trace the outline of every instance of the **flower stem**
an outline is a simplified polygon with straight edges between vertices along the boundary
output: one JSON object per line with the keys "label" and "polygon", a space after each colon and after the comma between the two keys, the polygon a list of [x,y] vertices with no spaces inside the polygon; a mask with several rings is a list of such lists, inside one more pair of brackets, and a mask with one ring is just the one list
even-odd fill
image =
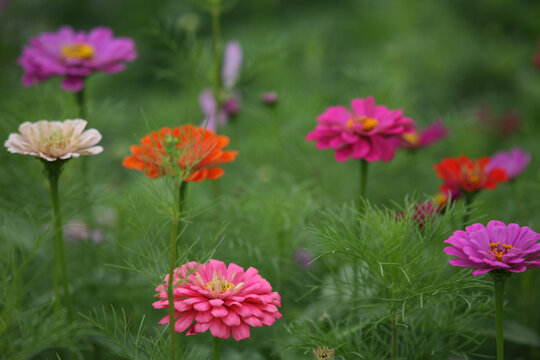
{"label": "flower stem", "polygon": [[86,120],[86,109],[84,88],[79,91],[75,93],[77,105],[78,105],[79,118],[82,119]]}
{"label": "flower stem", "polygon": [[213,45],[214,61],[214,97],[216,105],[214,117],[215,117],[215,121],[216,133],[219,128],[219,119],[222,108],[221,92],[222,84],[221,78],[222,56],[221,45],[220,22],[220,0],[215,0],[211,9]]}
{"label": "flower stem", "polygon": [[358,210],[361,211],[363,207],[363,201],[365,201],[366,197],[367,181],[368,167],[368,163],[365,159],[361,159],[360,164],[360,170],[359,187],[359,191]]}
{"label": "flower stem", "polygon": [[503,327],[503,312],[504,292],[504,288],[506,279],[502,278],[503,279],[494,279],[495,293],[495,308],[496,336],[497,356],[497,360],[504,360],[504,350]]}
{"label": "flower stem", "polygon": [[392,333],[391,334],[391,359],[395,359],[397,358],[398,348],[398,329],[396,320],[394,319],[391,324]]}
{"label": "flower stem", "polygon": [[53,208],[54,220],[54,273],[55,279],[54,283],[55,287],[55,296],[57,297],[57,301],[60,302],[60,293],[59,289],[60,283],[62,284],[64,296],[64,303],[67,313],[69,324],[72,320],[72,316],[70,296],[69,292],[67,268],[64,248],[63,229],[63,225],[61,216],[58,192],[58,182],[62,166],[65,161],[59,160],[52,162],[45,162],[45,168],[49,182],[51,198],[51,203]]}
{"label": "flower stem", "polygon": [[214,337],[213,354],[213,360],[219,360],[220,358],[220,338]]}
{"label": "flower stem", "polygon": [[175,340],[176,336],[175,329],[175,320],[174,297],[174,271],[176,263],[177,238],[179,232],[180,220],[183,210],[185,191],[187,183],[182,181],[178,188],[178,196],[176,199],[176,188],[174,200],[175,198],[176,207],[172,222],[171,231],[170,260],[168,284],[169,314],[169,328],[171,348],[171,360],[174,360],[176,355],[176,349]]}

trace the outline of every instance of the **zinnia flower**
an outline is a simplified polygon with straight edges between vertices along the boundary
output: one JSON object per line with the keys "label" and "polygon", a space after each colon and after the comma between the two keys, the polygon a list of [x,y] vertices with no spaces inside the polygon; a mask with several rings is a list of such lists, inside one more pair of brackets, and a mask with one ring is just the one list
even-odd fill
{"label": "zinnia flower", "polygon": [[207,179],[217,179],[225,173],[218,165],[233,161],[238,153],[237,151],[226,151],[222,149],[229,144],[229,138],[222,135],[216,136],[212,131],[189,124],[180,127],[170,128],[166,127],[152,132],[141,139],[141,145],[135,145],[131,146],[132,155],[126,157],[123,162],[123,167],[143,171],[149,178],[156,178],[166,174],[180,175],[184,181],[193,181],[197,182]]}
{"label": "zinnia flower", "polygon": [[223,91],[218,95],[221,105],[219,109],[213,90],[208,88],[202,91],[199,96],[199,103],[202,111],[206,118],[201,125],[213,131],[225,125],[229,116],[233,117],[237,116],[240,111],[241,106],[240,95],[234,92],[234,88],[238,80],[243,60],[243,55],[240,43],[236,41],[226,43],[223,61],[222,74]]}
{"label": "zinnia flower", "polygon": [[101,135],[96,129],[91,129],[84,131],[87,121],[80,119],[75,120],[55,121],[48,121],[42,120],[35,123],[25,122],[19,126],[19,134],[14,133],[10,134],[8,140],[4,143],[9,152],[29,155],[50,161],[63,160],[82,155],[93,155],[101,153],[104,149],[100,146],[95,146],[101,139]]}
{"label": "zinnia flower", "polygon": [[[208,264],[201,265],[194,262],[190,262],[175,270],[174,287],[175,328],[176,332],[184,332],[187,328],[187,335],[202,333],[209,329],[214,337],[226,339],[232,336],[237,341],[249,338],[250,334],[250,327],[270,326],[282,315],[277,311],[281,304],[281,298],[277,292],[273,292],[270,283],[261,277],[256,269],[251,267],[246,271],[241,267],[232,263],[227,267],[222,261],[210,260]],[[153,308],[162,309],[170,307],[167,292],[170,280],[166,275],[165,283],[156,288],[158,301],[153,303]],[[167,314],[158,324],[165,324],[170,321]]]}
{"label": "zinnia flower", "polygon": [[444,242],[453,245],[443,249],[447,254],[457,257],[448,261],[451,265],[474,269],[473,275],[481,275],[494,270],[504,270],[515,273],[522,272],[527,269],[540,267],[540,234],[533,231],[528,227],[521,227],[517,224],[506,225],[502,222],[492,220],[485,226],[479,223],[466,227],[465,231],[459,230]]}
{"label": "zinnia flower", "polygon": [[103,236],[101,232],[97,230],[89,231],[88,227],[85,222],[73,220],[67,223],[63,228],[65,237],[67,241],[73,242],[77,242],[84,241],[90,239],[95,243],[99,243],[103,240]]}
{"label": "zinnia flower", "polygon": [[103,27],[95,28],[88,33],[82,32],[75,32],[71,27],[65,26],[55,33],[44,33],[37,37],[30,40],[30,44],[24,48],[23,53],[19,60],[19,64],[23,66],[25,73],[22,79],[23,85],[28,87],[55,76],[64,76],[61,86],[64,90],[76,92],[83,90],[85,78],[95,72],[116,73],[125,69],[124,62],[132,61],[137,57],[133,40],[128,38],[113,38],[113,33],[111,29]]}
{"label": "zinnia flower", "polygon": [[485,107],[477,110],[477,120],[480,125],[487,131],[496,133],[502,136],[507,137],[511,135],[519,130],[521,125],[521,120],[519,114],[516,112],[507,112],[500,116],[496,116],[493,112],[490,107]]}
{"label": "zinnia flower", "polygon": [[496,168],[500,168],[505,170],[509,179],[515,178],[522,173],[529,163],[532,156],[519,148],[514,148],[507,152],[501,151],[494,154],[490,159],[490,161],[486,168],[486,172]]}
{"label": "zinnia flower", "polygon": [[[534,64],[538,70],[539,68],[540,70],[540,48],[535,55],[534,58]],[[539,42],[539,48],[540,46],[540,40]]]}
{"label": "zinnia flower", "polygon": [[415,131],[403,134],[402,141],[402,146],[406,148],[412,149],[416,149],[420,148],[425,147],[434,143],[447,137],[449,133],[447,128],[443,125],[442,121],[439,120],[434,122],[424,129],[420,131],[415,130]]}
{"label": "zinnia flower", "polygon": [[435,170],[437,171],[436,175],[444,180],[444,184],[439,189],[444,192],[449,191],[458,193],[462,191],[470,193],[478,191],[482,189],[495,189],[499,182],[507,181],[508,177],[504,169],[496,168],[487,171],[486,168],[490,161],[490,157],[483,157],[476,160],[472,160],[462,154],[457,158],[449,158],[443,159],[441,163],[434,165]]}
{"label": "zinnia flower", "polygon": [[399,143],[404,134],[414,131],[414,121],[408,117],[404,117],[401,110],[389,110],[386,106],[376,105],[373,96],[365,99],[356,99],[351,102],[352,111],[342,106],[329,107],[325,112],[317,117],[318,124],[313,131],[306,136],[307,141],[315,140],[318,149],[331,148],[335,150],[335,157],[337,161],[344,162],[349,158],[358,159],[364,159],[369,162],[380,160],[389,161],[394,157],[395,145]]}

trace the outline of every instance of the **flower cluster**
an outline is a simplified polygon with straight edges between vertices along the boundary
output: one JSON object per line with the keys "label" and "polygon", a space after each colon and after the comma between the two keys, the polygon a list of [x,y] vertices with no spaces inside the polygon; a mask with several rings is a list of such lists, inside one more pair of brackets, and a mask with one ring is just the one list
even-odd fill
{"label": "flower cluster", "polygon": [[42,120],[35,123],[25,122],[19,126],[19,134],[14,133],[10,134],[8,140],[4,143],[9,152],[29,155],[49,161],[64,160],[82,155],[94,155],[102,152],[104,148],[95,145],[101,140],[101,134],[95,129],[84,130],[87,124],[86,120],[78,119],[73,120],[57,121],[48,121]]}
{"label": "flower cluster", "polygon": [[487,225],[477,224],[466,227],[465,231],[458,230],[445,242],[453,246],[447,247],[443,250],[449,255],[457,257],[448,261],[452,265],[466,268],[477,269],[472,273],[477,276],[494,270],[514,272],[522,272],[529,268],[540,268],[540,235],[529,228],[513,224],[506,225],[499,221],[490,221]]}
{"label": "flower cluster", "polygon": [[380,160],[389,161],[394,157],[395,147],[401,143],[404,134],[414,132],[414,120],[404,116],[402,110],[389,110],[386,106],[376,105],[373,96],[365,99],[356,99],[351,102],[352,111],[342,106],[329,107],[324,113],[318,116],[317,120],[319,124],[306,137],[307,141],[316,141],[317,148],[321,149],[330,148],[335,150],[335,157],[337,161],[343,162],[350,158],[357,159],[364,159],[369,162]]}
{"label": "flower cluster", "polygon": [[[250,334],[250,327],[271,326],[281,315],[277,308],[281,306],[281,298],[277,292],[273,292],[270,284],[258,274],[257,270],[251,267],[247,270],[233,263],[226,266],[222,261],[211,260],[206,264],[199,264],[195,262],[190,262],[175,270],[173,282],[174,289],[175,329],[178,333],[187,330],[187,335],[202,333],[209,330],[214,337],[226,339],[231,336],[237,341],[249,338]],[[154,308],[159,309],[169,308],[169,301],[167,293],[169,282],[168,274],[165,278],[165,284],[161,284],[156,288],[158,301],[153,303]],[[169,314],[160,321],[160,324],[170,323]]]}
{"label": "flower cluster", "polygon": [[240,111],[240,96],[234,92],[234,87],[238,81],[240,70],[242,65],[243,57],[242,49],[239,43],[234,40],[226,44],[223,62],[222,73],[223,92],[217,95],[219,99],[216,98],[213,90],[208,88],[202,91],[199,96],[199,104],[206,118],[201,125],[206,128],[215,131],[220,127],[224,126],[227,122],[228,117],[232,117],[237,116]]}
{"label": "flower cluster", "polygon": [[180,127],[170,128],[166,127],[152,132],[141,139],[141,145],[135,145],[131,146],[132,155],[126,157],[123,162],[124,167],[141,171],[151,178],[156,178],[167,174],[172,175],[178,175],[185,181],[199,182],[205,179],[217,179],[225,173],[218,165],[233,161],[238,153],[237,151],[227,151],[222,149],[229,144],[229,138],[222,135],[217,136],[210,130],[188,124]]}

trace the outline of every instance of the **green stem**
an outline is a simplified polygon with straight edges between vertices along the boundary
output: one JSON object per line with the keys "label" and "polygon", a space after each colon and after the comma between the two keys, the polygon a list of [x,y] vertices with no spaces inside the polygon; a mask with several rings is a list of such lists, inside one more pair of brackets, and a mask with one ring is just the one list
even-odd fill
{"label": "green stem", "polygon": [[359,191],[358,210],[361,211],[363,207],[363,202],[364,202],[366,198],[367,180],[368,166],[368,162],[366,160],[362,159],[360,162],[360,170],[359,187]]}
{"label": "green stem", "polygon": [[58,190],[58,183],[62,165],[65,161],[59,160],[52,162],[45,162],[45,167],[50,187],[51,200],[54,216],[54,265],[55,269],[54,273],[55,277],[55,294],[59,302],[60,296],[59,285],[61,282],[63,289],[64,301],[69,323],[72,321],[72,316],[70,296],[69,292],[67,268],[65,255],[63,233],[63,227],[60,209]]}
{"label": "green stem", "polygon": [[217,0],[211,10],[213,37],[214,68],[214,96],[216,104],[215,114],[214,115],[215,119],[216,133],[219,127],[219,113],[221,112],[222,104],[221,94],[222,82],[221,76],[222,60],[221,40],[220,27],[220,4],[219,0]]}
{"label": "green stem", "polygon": [[394,318],[391,325],[392,329],[391,340],[391,359],[395,359],[397,358],[398,350],[398,329],[396,320]]}
{"label": "green stem", "polygon": [[497,360],[504,360],[504,350],[503,327],[503,312],[504,292],[504,288],[506,279],[494,279],[495,293],[495,308],[496,336],[497,356]]}
{"label": "green stem", "polygon": [[220,358],[220,338],[214,337],[213,352],[213,360],[219,360]]}
{"label": "green stem", "polygon": [[475,193],[468,192],[464,192],[465,208],[465,213],[463,219],[462,218],[463,223],[463,227],[467,226],[469,221],[470,209]]}
{"label": "green stem", "polygon": [[171,360],[174,360],[176,356],[176,347],[175,342],[176,334],[175,330],[174,289],[174,271],[176,263],[177,239],[179,233],[180,219],[182,215],[186,188],[187,184],[186,182],[182,181],[178,188],[178,197],[175,196],[176,210],[177,212],[173,216],[171,231],[170,259],[168,288],[169,310],[169,328],[171,348]]}
{"label": "green stem", "polygon": [[86,110],[85,97],[84,88],[80,90],[80,91],[75,93],[77,105],[78,105],[79,118],[86,120]]}

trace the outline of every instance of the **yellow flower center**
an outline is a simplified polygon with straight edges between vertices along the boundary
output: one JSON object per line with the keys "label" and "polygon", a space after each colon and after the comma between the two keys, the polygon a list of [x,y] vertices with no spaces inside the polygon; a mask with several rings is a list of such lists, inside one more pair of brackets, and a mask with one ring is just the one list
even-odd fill
{"label": "yellow flower center", "polygon": [[503,243],[503,249],[499,250],[500,241],[495,243],[490,243],[489,245],[491,249],[489,253],[494,255],[497,262],[498,261],[503,261],[502,257],[507,254],[507,252],[511,249],[515,248],[515,247],[509,244],[507,244]]}
{"label": "yellow flower center", "polygon": [[212,280],[207,282],[205,286],[208,290],[222,294],[226,292],[235,288],[235,284],[227,281],[223,275],[221,273],[219,274],[214,273],[213,276]]}
{"label": "yellow flower center", "polygon": [[65,58],[78,59],[91,59],[94,55],[95,50],[93,46],[85,43],[74,43],[72,44],[66,45],[62,47],[62,54]]}
{"label": "yellow flower center", "polygon": [[437,207],[439,208],[446,205],[446,204],[448,200],[448,195],[444,193],[437,193],[434,197],[434,201]]}
{"label": "yellow flower center", "polygon": [[360,116],[362,117],[352,118],[347,121],[346,126],[349,130],[351,128],[356,124],[361,124],[364,131],[369,131],[373,129],[378,123],[378,120],[364,116]]}
{"label": "yellow flower center", "polygon": [[420,142],[420,136],[418,132],[412,132],[410,133],[406,133],[402,135],[403,139],[412,145],[418,145]]}

